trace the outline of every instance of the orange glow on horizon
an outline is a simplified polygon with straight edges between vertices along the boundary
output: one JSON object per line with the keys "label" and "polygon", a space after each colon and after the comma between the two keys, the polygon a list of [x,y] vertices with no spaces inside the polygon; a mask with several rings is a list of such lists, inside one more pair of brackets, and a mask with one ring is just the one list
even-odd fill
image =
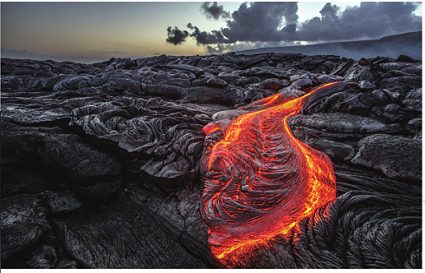
{"label": "orange glow on horizon", "polygon": [[[225,136],[208,151],[207,171],[204,177],[205,182],[203,200],[203,218],[207,221],[209,236],[208,240],[212,253],[225,264],[229,266],[251,250],[256,245],[265,243],[278,234],[286,234],[300,221],[336,197],[336,182],[331,160],[323,153],[313,149],[294,137],[287,122],[288,118],[299,113],[304,105],[307,97],[316,92],[323,90],[337,82],[326,84],[301,97],[285,102],[279,94],[265,98],[246,107],[260,105],[271,107],[239,116],[225,129]],[[220,129],[213,121],[202,129],[207,134]]]}

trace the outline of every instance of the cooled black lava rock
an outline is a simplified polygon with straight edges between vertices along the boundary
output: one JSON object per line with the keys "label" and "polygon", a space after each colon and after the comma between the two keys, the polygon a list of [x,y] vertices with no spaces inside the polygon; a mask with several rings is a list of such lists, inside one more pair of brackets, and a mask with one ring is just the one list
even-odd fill
{"label": "cooled black lava rock", "polygon": [[198,176],[197,163],[203,144],[204,135],[200,132],[202,128],[209,119],[200,114],[186,109],[174,103],[168,103],[159,99],[135,99],[127,97],[123,97],[105,102],[100,101],[94,104],[88,101],[74,101],[68,106],[72,109],[75,104],[81,106],[71,111],[72,118],[70,125],[82,128],[85,134],[94,137],[96,142],[110,143],[131,158],[135,158],[131,162],[132,170],[138,172],[157,183],[159,187],[168,190],[175,190],[192,182]]}
{"label": "cooled black lava rock", "polygon": [[318,138],[311,138],[304,142],[307,144],[311,147],[318,150],[323,152],[328,155],[331,159],[338,160],[342,160],[341,159],[346,161],[351,159],[353,158],[355,154],[354,147],[350,145],[344,143]]}
{"label": "cooled black lava rock", "polygon": [[345,113],[315,113],[317,114],[310,115],[298,116],[293,119],[293,126],[296,131],[316,136],[328,137],[332,139],[357,138],[362,138],[362,136],[385,132],[390,133],[399,133],[403,130],[399,123],[390,124],[386,124],[376,119]]}
{"label": "cooled black lava rock", "polygon": [[43,200],[35,196],[23,194],[4,198],[1,201],[1,232],[2,236],[1,243],[1,255],[2,263],[9,262],[11,259],[16,258],[34,245],[42,237],[45,232],[51,228],[49,223],[46,218],[47,211],[43,204]]}
{"label": "cooled black lava rock", "polygon": [[199,160],[202,149],[223,136],[216,130],[215,137],[205,139],[202,128],[212,120],[232,120],[245,113],[263,109],[254,102],[276,94],[288,100],[304,95],[317,86],[337,81],[346,81],[325,96],[311,95],[301,114],[288,120],[295,137],[330,156],[336,176],[337,198],[296,225],[290,233],[273,237],[266,243],[253,246],[249,255],[230,265],[237,268],[420,268],[422,263],[421,197],[422,193],[421,147],[422,131],[422,63],[401,55],[397,60],[382,57],[353,60],[331,55],[305,56],[301,54],[266,54],[248,55],[229,53],[223,55],[180,57],[162,55],[149,58],[115,58],[95,64],[82,64],[67,62],[1,59],[1,117],[2,263],[4,268],[220,268],[225,266],[211,252],[208,245],[208,229],[200,215],[203,181],[199,174]]}
{"label": "cooled black lava rock", "polygon": [[359,152],[352,160],[353,163],[375,168],[384,172],[388,177],[417,180],[422,180],[422,142],[419,140],[398,136],[394,136],[381,134],[377,134],[364,138],[358,142]]}

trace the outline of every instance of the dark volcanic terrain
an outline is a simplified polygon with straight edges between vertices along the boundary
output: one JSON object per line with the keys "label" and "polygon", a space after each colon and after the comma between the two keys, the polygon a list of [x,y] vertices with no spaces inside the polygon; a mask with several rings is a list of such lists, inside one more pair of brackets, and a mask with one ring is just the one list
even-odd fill
{"label": "dark volcanic terrain", "polygon": [[[385,57],[347,59],[332,55],[307,56],[300,54],[271,53],[251,55],[230,53],[218,56],[175,57],[162,55],[157,57],[136,59],[112,58],[107,61],[90,65],[68,62],[1,59],[1,268],[218,268],[224,267],[245,268],[422,268],[422,62],[403,55],[394,59]],[[298,98],[324,83],[341,82],[325,96],[312,96],[299,114],[287,120],[296,138],[331,157],[336,179],[337,197],[300,222],[287,235],[278,235],[251,248],[246,254],[226,265],[212,254],[208,242],[208,228],[201,215],[204,180],[201,174],[201,156],[218,132],[205,135],[201,129],[212,121],[229,122],[236,117],[257,109],[256,101],[279,93],[288,98]]]}
{"label": "dark volcanic terrain", "polygon": [[401,54],[405,54],[415,59],[422,60],[422,31],[387,36],[377,40],[366,40],[356,41],[338,42],[317,44],[300,46],[274,47],[253,49],[249,50],[244,50],[236,52],[238,54],[261,54],[274,52],[275,53],[301,53],[305,55],[316,55],[320,54],[324,55],[329,54],[343,56],[348,58],[359,59],[368,57],[372,58],[380,55],[393,58],[397,58]]}

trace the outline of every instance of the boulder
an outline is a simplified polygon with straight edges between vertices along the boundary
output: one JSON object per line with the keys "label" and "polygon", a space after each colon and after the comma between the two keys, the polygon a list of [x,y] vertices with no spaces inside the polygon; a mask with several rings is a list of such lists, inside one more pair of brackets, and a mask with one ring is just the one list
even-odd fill
{"label": "boulder", "polygon": [[264,81],[259,84],[259,88],[264,89],[270,89],[275,90],[275,91],[284,87],[289,86],[287,85],[285,86],[279,79],[275,79],[271,78],[273,79],[268,79]]}
{"label": "boulder", "polygon": [[322,135],[326,137],[339,138],[346,138],[350,137],[357,138],[363,135],[382,133],[395,133],[400,132],[403,130],[399,123],[390,124],[386,124],[378,120],[372,118],[359,116],[346,113],[318,113],[308,116],[298,116],[293,119],[293,126],[298,130],[309,132],[311,130],[312,134]]}
{"label": "boulder", "polygon": [[1,232],[2,236],[1,245],[1,255],[2,263],[8,262],[10,260],[16,258],[30,248],[42,237],[45,232],[51,228],[49,223],[46,218],[47,216],[47,211],[43,204],[43,200],[34,196],[23,194],[19,195],[3,198],[1,204]]}
{"label": "boulder", "polygon": [[413,139],[400,136],[395,136],[383,134],[377,134],[361,139],[358,144],[359,148],[358,154],[352,159],[353,163],[373,168],[381,171],[386,175],[391,178],[408,179],[416,181],[420,181],[422,178],[422,144],[420,140]]}

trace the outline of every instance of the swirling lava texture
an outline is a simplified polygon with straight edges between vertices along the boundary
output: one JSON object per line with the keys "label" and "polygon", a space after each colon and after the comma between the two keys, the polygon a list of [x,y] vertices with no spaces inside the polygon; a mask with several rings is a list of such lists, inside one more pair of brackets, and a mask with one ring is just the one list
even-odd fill
{"label": "swirling lava texture", "polygon": [[[203,206],[202,215],[208,226],[209,235],[208,240],[212,253],[225,264],[230,264],[232,259],[237,259],[239,255],[246,255],[252,245],[265,242],[277,234],[285,234],[301,220],[336,197],[336,184],[332,163],[327,155],[306,145],[294,137],[288,125],[288,118],[299,113],[303,106],[313,97],[322,96],[339,85],[347,84],[337,82],[324,85],[301,97],[288,101],[279,93],[250,105],[264,109],[242,115],[229,122],[214,121],[204,127],[203,131],[207,135],[205,148],[201,160],[201,171],[204,181]],[[223,137],[219,142],[208,144],[208,139],[215,134]]]}

